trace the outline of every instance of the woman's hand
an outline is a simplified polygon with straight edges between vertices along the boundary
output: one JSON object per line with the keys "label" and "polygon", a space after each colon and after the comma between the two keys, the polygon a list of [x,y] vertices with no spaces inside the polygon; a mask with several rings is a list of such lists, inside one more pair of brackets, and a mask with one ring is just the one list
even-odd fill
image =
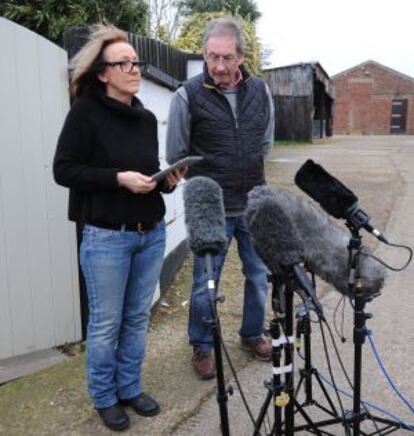
{"label": "woman's hand", "polygon": [[126,171],[117,173],[117,180],[119,185],[126,188],[136,194],[140,193],[141,194],[149,193],[156,187],[157,183],[153,181],[151,177],[146,176],[138,172],[130,171]]}
{"label": "woman's hand", "polygon": [[165,181],[164,182],[167,188],[170,189],[172,188],[179,183],[179,182],[185,175],[187,173],[188,167],[184,167],[180,170],[175,170],[170,173],[165,177]]}

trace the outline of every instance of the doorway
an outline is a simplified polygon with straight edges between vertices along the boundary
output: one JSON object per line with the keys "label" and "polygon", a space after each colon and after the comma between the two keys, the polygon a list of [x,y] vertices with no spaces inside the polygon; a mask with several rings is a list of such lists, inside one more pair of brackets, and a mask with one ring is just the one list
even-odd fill
{"label": "doorway", "polygon": [[405,133],[406,129],[407,107],[407,99],[397,98],[399,99],[393,99],[392,104],[391,116],[391,120],[390,133]]}

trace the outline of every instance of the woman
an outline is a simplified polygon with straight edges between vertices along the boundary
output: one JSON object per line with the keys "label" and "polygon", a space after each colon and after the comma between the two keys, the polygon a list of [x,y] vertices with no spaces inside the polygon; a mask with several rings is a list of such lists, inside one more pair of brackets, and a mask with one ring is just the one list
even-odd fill
{"label": "woman", "polygon": [[98,26],[89,41],[75,57],[71,86],[75,101],[67,117],[58,141],[54,162],[54,175],[57,183],[70,188],[69,205],[69,219],[84,224],[83,238],[80,250],[80,261],[87,287],[89,306],[89,319],[87,335],[87,364],[88,390],[95,407],[107,428],[118,431],[128,427],[129,419],[121,405],[129,405],[140,415],[151,416],[160,412],[157,402],[141,391],[141,368],[144,356],[151,303],[162,265],[165,246],[165,207],[160,191],[171,192],[182,175],[176,171],[157,185],[149,176],[159,171],[157,128],[157,121],[153,113],[147,110],[136,97],[141,78],[138,57],[124,32],[112,26]]}

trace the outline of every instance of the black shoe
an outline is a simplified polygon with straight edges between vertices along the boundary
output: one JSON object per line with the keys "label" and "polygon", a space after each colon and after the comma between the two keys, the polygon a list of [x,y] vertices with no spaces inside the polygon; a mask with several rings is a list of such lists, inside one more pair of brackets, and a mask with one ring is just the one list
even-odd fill
{"label": "black shoe", "polygon": [[109,407],[96,409],[105,426],[114,431],[120,431],[124,430],[129,427],[130,422],[127,414],[119,404],[114,405]]}
{"label": "black shoe", "polygon": [[129,399],[119,399],[120,404],[127,406],[131,406],[138,415],[145,416],[155,416],[160,412],[160,408],[158,404],[155,400],[145,393],[142,393],[137,396]]}

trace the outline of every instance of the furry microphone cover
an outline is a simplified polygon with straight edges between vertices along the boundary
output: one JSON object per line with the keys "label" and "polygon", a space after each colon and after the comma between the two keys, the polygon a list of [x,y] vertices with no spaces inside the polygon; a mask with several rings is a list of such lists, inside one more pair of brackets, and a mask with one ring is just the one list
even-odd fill
{"label": "furry microphone cover", "polygon": [[345,218],[348,210],[359,201],[352,191],[351,191],[337,179],[331,175],[320,165],[309,159],[302,166],[296,174],[295,179],[296,185],[321,205],[324,210],[336,218]]}
{"label": "furry microphone cover", "polygon": [[188,235],[188,243],[190,248],[195,254],[202,255],[208,252],[215,254],[223,250],[227,244],[227,240],[225,232],[225,215],[221,188],[215,181],[210,178],[202,176],[198,176],[192,178],[185,183],[183,193],[185,217],[185,222]]}
{"label": "furry microphone cover", "polygon": [[249,228],[253,236],[256,250],[261,259],[273,274],[282,274],[283,268],[293,266],[305,260],[305,249],[292,222],[286,215],[277,203],[273,197],[268,196],[266,197],[257,199],[257,201],[249,199],[248,206],[246,210],[246,216]]}
{"label": "furry microphone cover", "polygon": [[[313,272],[331,285],[338,291],[344,294],[348,294],[348,244],[351,236],[348,231],[334,223],[330,217],[320,208],[315,204],[311,203],[291,192],[284,190],[270,188],[266,186],[261,186],[253,189],[249,194],[249,202],[253,203],[264,198],[271,198],[285,213],[293,223],[304,245],[306,263]],[[373,259],[361,254],[360,263],[360,270],[363,282],[363,291],[369,295],[375,295],[383,288],[385,279],[385,268]],[[369,252],[368,248],[363,247],[363,252]]]}

